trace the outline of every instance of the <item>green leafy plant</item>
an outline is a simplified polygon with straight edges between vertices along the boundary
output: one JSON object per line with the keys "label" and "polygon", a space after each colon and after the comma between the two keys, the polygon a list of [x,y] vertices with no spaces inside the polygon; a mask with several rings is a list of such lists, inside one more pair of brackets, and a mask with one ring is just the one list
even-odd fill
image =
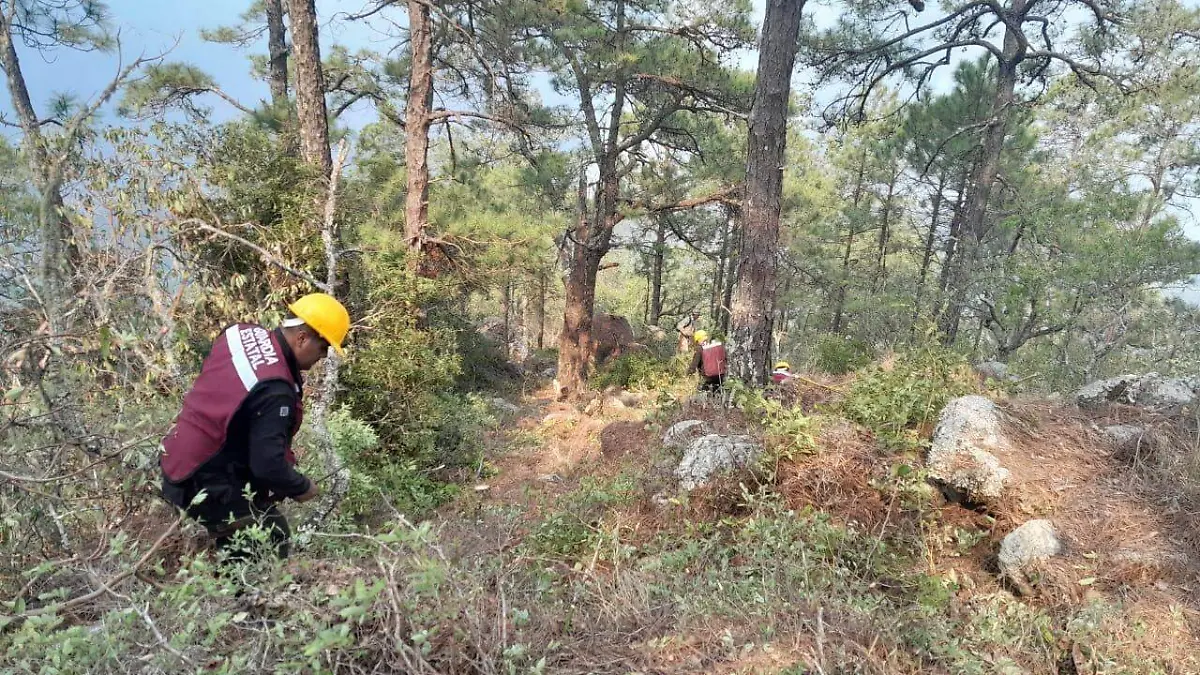
{"label": "green leafy plant", "polygon": [[885,443],[899,447],[912,447],[920,443],[921,426],[931,424],[949,399],[975,392],[974,379],[966,362],[960,355],[935,346],[927,346],[900,356],[891,363],[876,365],[863,371],[850,387],[840,406],[840,412],[848,418],[873,430]]}
{"label": "green leafy plant", "polygon": [[817,341],[815,349],[814,365],[816,369],[830,374],[839,375],[859,369],[869,364],[873,356],[870,346],[860,339],[838,335],[823,335]]}

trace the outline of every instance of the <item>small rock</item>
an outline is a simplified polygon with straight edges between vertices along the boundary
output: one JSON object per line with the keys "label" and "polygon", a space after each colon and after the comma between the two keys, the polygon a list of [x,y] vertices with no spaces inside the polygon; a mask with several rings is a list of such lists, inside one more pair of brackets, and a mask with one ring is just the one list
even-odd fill
{"label": "small rock", "polygon": [[1011,532],[1002,540],[998,558],[998,564],[1001,574],[1015,584],[1024,593],[1028,593],[1028,586],[1024,572],[1026,567],[1033,563],[1046,560],[1059,554],[1062,550],[1062,545],[1052,524],[1048,520],[1036,519],[1027,522]]}
{"label": "small rock", "polygon": [[549,379],[555,378],[557,374],[557,367],[547,367],[540,372],[541,377]]}
{"label": "small rock", "polygon": [[994,380],[1003,382],[1015,379],[1010,374],[1007,364],[996,361],[991,361],[978,364],[974,367],[977,374],[984,380]]}
{"label": "small rock", "polygon": [[1140,445],[1147,439],[1147,430],[1143,427],[1131,425],[1112,425],[1103,428],[1103,432],[1110,440],[1117,451],[1123,453],[1136,452]]}
{"label": "small rock", "polygon": [[516,405],[499,397],[494,397],[489,401],[492,406],[506,413],[514,413],[519,412],[520,408]]}
{"label": "small rock", "polygon": [[757,459],[762,451],[762,446],[749,436],[724,436],[713,434],[695,439],[688,447],[674,472],[680,481],[680,487],[687,492],[706,484],[718,472],[730,469],[747,467]]}
{"label": "small rock", "polygon": [[555,483],[560,483],[563,481],[562,477],[557,474],[547,474],[539,476],[539,480],[546,482]]}
{"label": "small rock", "polygon": [[627,407],[622,398],[615,396],[609,396],[605,401],[605,406],[610,408],[617,409],[623,409]]}
{"label": "small rock", "polygon": [[679,449],[683,449],[697,438],[712,433],[709,424],[702,420],[685,420],[672,425],[663,436],[663,443],[664,447]]}
{"label": "small rock", "polygon": [[1010,474],[991,451],[1007,447],[1001,428],[1001,413],[989,399],[979,396],[965,396],[950,401],[941,413],[927,458],[930,476],[944,484],[974,503],[987,503],[998,498],[1003,494]]}

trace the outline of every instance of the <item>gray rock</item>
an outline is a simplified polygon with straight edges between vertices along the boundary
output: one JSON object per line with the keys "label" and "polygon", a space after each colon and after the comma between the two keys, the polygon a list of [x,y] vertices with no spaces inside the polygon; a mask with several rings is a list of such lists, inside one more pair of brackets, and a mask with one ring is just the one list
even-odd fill
{"label": "gray rock", "polygon": [[1121,452],[1135,452],[1147,438],[1147,430],[1143,427],[1131,425],[1113,425],[1102,428],[1102,430],[1112,443],[1115,449]]}
{"label": "gray rock", "polygon": [[1190,381],[1185,379],[1165,378],[1155,372],[1142,375],[1129,375],[1092,382],[1079,389],[1075,394],[1076,404],[1082,408],[1095,408],[1110,402],[1141,406],[1163,412],[1177,412],[1186,406],[1193,404],[1197,399],[1196,389]]}
{"label": "gray rock", "polygon": [[1030,520],[1011,532],[1002,540],[998,557],[998,564],[1001,574],[1020,585],[1024,579],[1024,571],[1030,564],[1049,559],[1061,553],[1063,547],[1051,522],[1043,519]]}
{"label": "gray rock", "polygon": [[990,361],[974,365],[975,370],[984,380],[1011,381],[1017,379],[1010,374],[1007,364],[995,361]]}
{"label": "gray rock", "polygon": [[688,491],[704,486],[715,474],[726,470],[750,466],[762,453],[762,446],[750,436],[736,436],[706,435],[694,440],[688,447],[674,473],[679,479],[681,489]]}
{"label": "gray rock", "polygon": [[1135,397],[1135,401],[1137,405],[1148,407],[1156,410],[1176,412],[1196,401],[1196,392],[1186,381],[1178,379],[1163,378],[1153,374],[1139,381]]}
{"label": "gray rock", "polygon": [[1008,470],[1003,467],[992,451],[1006,447],[1007,443],[1001,430],[1001,414],[992,401],[982,396],[965,396],[950,401],[940,414],[939,420],[927,458],[930,476],[943,483],[973,502],[987,503],[1000,497],[1004,492],[1009,476]]}
{"label": "gray rock", "polygon": [[540,375],[544,378],[552,379],[556,377],[557,373],[557,367],[547,367],[541,371]]}
{"label": "gray rock", "polygon": [[688,446],[691,442],[700,437],[711,433],[711,429],[708,423],[702,420],[685,420],[672,425],[665,433],[663,439],[663,447],[682,449]]}
{"label": "gray rock", "polygon": [[516,405],[499,397],[494,397],[489,400],[490,404],[495,408],[503,412],[511,414],[519,412],[520,408]]}

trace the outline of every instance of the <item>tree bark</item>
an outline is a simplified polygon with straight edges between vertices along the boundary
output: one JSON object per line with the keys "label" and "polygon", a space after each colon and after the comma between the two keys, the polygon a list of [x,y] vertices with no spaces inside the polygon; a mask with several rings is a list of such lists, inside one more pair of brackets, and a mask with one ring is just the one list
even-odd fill
{"label": "tree bark", "polygon": [[299,124],[301,157],[308,163],[318,170],[323,179],[329,178],[332,168],[324,80],[318,37],[318,28],[314,0],[289,0],[289,14],[293,38],[294,60],[296,72],[296,105]]}
{"label": "tree bark", "polygon": [[895,188],[898,177],[894,172],[889,179],[887,194],[883,206],[882,218],[878,241],[875,281],[872,288],[876,293],[881,291],[887,276],[887,248],[889,244],[891,235],[891,217]]}
{"label": "tree bark", "polygon": [[408,265],[411,270],[418,271],[422,262],[424,245],[427,239],[429,174],[428,159],[429,136],[433,96],[433,51],[431,11],[429,5],[419,0],[408,0],[409,27],[411,51],[411,67],[408,98],[406,105],[405,128],[406,139],[405,156],[407,179],[405,236],[410,255]]}
{"label": "tree bark", "polygon": [[563,323],[558,342],[559,352],[556,382],[556,392],[561,399],[577,395],[582,389],[586,380],[590,349],[591,327],[594,310],[594,296],[595,282],[602,253],[598,255],[590,249],[588,242],[594,228],[590,227],[586,191],[586,169],[581,168],[577,196],[577,222],[573,235],[572,252],[568,274],[564,282],[564,312]]}
{"label": "tree bark", "polygon": [[[831,327],[832,333],[839,333],[843,332],[844,308],[850,282],[850,265],[854,240],[857,234],[856,229],[855,218],[851,217],[849,224],[842,262],[842,269],[835,298],[834,311]],[[864,144],[860,156],[851,200],[852,214],[857,214],[861,205],[864,186],[867,157],[867,149]]]}
{"label": "tree bark", "polygon": [[65,313],[65,307],[72,294],[72,286],[80,256],[68,215],[65,211],[62,190],[62,171],[48,150],[36,112],[33,106],[13,39],[13,29],[6,14],[0,11],[0,63],[3,67],[12,104],[23,134],[23,142],[31,176],[39,193],[38,227],[41,250],[39,281],[42,288],[42,300],[53,334],[66,332],[59,322]]}
{"label": "tree bark", "polygon": [[667,216],[659,216],[656,220],[655,240],[652,255],[651,282],[651,289],[649,307],[648,325],[658,326],[662,311],[662,284],[666,251],[666,224],[664,220]]}
{"label": "tree bark", "polygon": [[[943,342],[950,345],[956,337],[960,320],[969,301],[970,273],[978,257],[988,226],[986,218],[988,203],[999,172],[1000,161],[1011,115],[1019,66],[1026,52],[1026,41],[1011,26],[1007,26],[1002,53],[998,60],[996,89],[983,139],[981,155],[975,167],[968,194],[964,198],[964,212],[957,259],[951,269],[949,302],[939,321]],[[1013,0],[1009,13],[1015,26],[1020,26],[1028,10],[1029,0]]]}
{"label": "tree bark", "polygon": [[913,340],[919,319],[933,253],[942,205],[945,182],[945,172],[941,171],[938,177],[938,182],[931,200],[931,222],[924,243],[922,260],[914,300],[909,335],[909,341]]}
{"label": "tree bark", "polygon": [[265,10],[268,30],[269,72],[268,80],[273,106],[278,113],[287,109],[288,102],[288,51],[286,41],[286,28],[284,20],[283,0],[265,0]]}
{"label": "tree bark", "polygon": [[797,52],[803,0],[767,0],[760,44],[756,86],[749,121],[742,252],[739,256],[736,292],[733,297],[730,365],[733,376],[753,385],[765,385],[771,348],[771,329],[776,291],[777,261],[783,173],[791,79]]}
{"label": "tree bark", "polygon": [[538,301],[535,310],[535,319],[538,329],[536,344],[538,350],[544,349],[545,319],[546,289],[546,275],[542,272],[538,272]]}

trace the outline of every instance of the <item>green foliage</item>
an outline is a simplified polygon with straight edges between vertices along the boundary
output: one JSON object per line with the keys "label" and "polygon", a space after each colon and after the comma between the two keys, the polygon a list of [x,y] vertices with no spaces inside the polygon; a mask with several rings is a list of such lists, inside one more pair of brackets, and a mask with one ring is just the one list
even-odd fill
{"label": "green foliage", "polygon": [[944,406],[952,398],[972,393],[975,389],[974,378],[966,361],[959,355],[933,345],[927,346],[901,355],[893,361],[873,366],[860,372],[840,404],[840,412],[848,418],[873,430],[884,442],[902,447],[911,447],[917,444],[921,430],[915,427],[931,424]]}
{"label": "green foliage", "polygon": [[631,390],[657,390],[666,388],[683,375],[684,365],[681,358],[662,359],[648,352],[637,351],[624,354],[608,363],[588,380],[593,388],[600,389],[615,386]]}
{"label": "green foliage", "polygon": [[610,482],[585,477],[578,489],[566,497],[562,505],[538,523],[530,534],[529,543],[532,550],[541,554],[572,559],[586,558],[610,560],[622,557],[627,551],[621,539],[623,533],[620,524],[611,522],[605,515],[616,508],[631,504],[637,495],[637,484],[633,475],[623,474]]}
{"label": "green foliage", "polygon": [[814,366],[817,370],[835,375],[839,375],[853,371],[868,365],[873,357],[872,351],[869,345],[862,340],[849,336],[827,334],[818,338],[815,351]]}
{"label": "green foliage", "polygon": [[368,423],[378,436],[378,446],[358,448],[353,457],[361,473],[359,494],[367,500],[372,489],[402,509],[423,512],[445,501],[454,491],[439,480],[478,463],[478,435],[492,422],[481,400],[450,392],[462,367],[454,329],[434,326],[418,327],[416,307],[436,304],[452,289],[407,273],[402,255],[382,254],[368,270],[372,316],[367,339],[358,345],[345,373],[345,402],[352,418]]}

